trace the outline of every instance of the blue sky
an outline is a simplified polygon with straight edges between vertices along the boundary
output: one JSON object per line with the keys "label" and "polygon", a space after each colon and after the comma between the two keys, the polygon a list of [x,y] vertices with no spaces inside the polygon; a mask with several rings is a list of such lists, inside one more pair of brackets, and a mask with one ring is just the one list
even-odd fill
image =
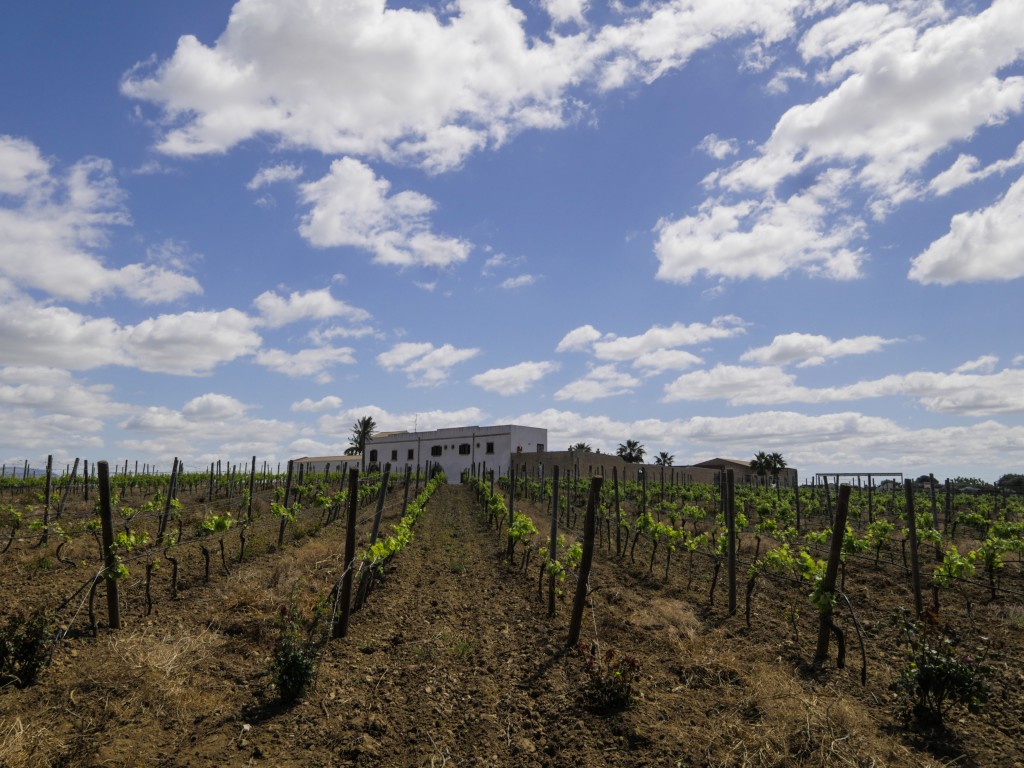
{"label": "blue sky", "polygon": [[67,2],[14,4],[0,29],[0,456],[7,464],[84,458],[202,466],[213,460],[279,459],[344,451],[354,419],[371,414],[383,430],[511,422],[547,428],[553,449],[584,441],[605,452],[632,438],[683,463],[779,450],[800,471],[895,471],[994,478],[1024,469],[1024,35],[1024,2],[842,2],[838,0],[694,0],[607,4],[574,0],[419,2],[260,0],[141,3],[125,0],[94,5]]}

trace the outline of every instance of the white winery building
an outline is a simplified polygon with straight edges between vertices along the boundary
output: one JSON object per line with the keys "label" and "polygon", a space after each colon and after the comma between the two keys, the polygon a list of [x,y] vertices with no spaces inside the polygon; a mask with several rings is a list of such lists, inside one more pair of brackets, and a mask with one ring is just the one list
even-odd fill
{"label": "white winery building", "polygon": [[514,455],[544,452],[547,447],[547,429],[514,425],[497,425],[492,426],[471,426],[412,432],[407,431],[385,432],[374,435],[366,446],[366,464],[381,466],[390,463],[392,473],[403,473],[408,468],[424,470],[428,463],[441,466],[450,483],[459,483],[462,472],[483,466],[499,475],[507,474]]}

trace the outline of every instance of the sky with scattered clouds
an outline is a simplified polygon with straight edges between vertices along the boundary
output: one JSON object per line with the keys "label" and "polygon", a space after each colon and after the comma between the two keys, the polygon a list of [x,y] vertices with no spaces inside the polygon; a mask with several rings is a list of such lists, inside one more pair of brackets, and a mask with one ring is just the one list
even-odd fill
{"label": "sky with scattered clouds", "polygon": [[101,4],[17,3],[0,28],[0,458],[7,466],[82,458],[185,466],[341,453],[357,418],[370,414],[384,430],[506,423],[546,427],[553,449],[583,441],[609,453],[628,438],[673,455],[677,464],[777,450],[802,472],[893,471],[995,479],[1024,465],[1024,2],[852,1],[841,0],[653,0],[601,3],[584,0],[407,0],[179,0],[171,4],[114,0]]}

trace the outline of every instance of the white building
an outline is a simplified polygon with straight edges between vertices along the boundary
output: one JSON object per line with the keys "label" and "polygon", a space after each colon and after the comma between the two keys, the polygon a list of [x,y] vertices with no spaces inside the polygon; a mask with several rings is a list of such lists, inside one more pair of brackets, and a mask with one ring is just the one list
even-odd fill
{"label": "white building", "polygon": [[391,464],[392,473],[404,473],[406,468],[425,470],[428,462],[432,465],[439,465],[451,483],[459,483],[462,472],[483,466],[500,476],[508,473],[513,456],[546,451],[547,429],[514,425],[470,426],[421,432],[387,432],[374,435],[366,446],[367,466]]}

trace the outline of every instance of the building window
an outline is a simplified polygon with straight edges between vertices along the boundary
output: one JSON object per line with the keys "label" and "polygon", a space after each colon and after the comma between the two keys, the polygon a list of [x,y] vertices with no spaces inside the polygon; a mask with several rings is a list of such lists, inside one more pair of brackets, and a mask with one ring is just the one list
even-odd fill
{"label": "building window", "polygon": [[369,461],[372,463],[377,462],[378,458],[378,452],[375,448],[369,452]]}
{"label": "building window", "polygon": [[544,445],[542,444],[537,444],[537,452],[544,452]]}
{"label": "building window", "polygon": [[471,452],[471,446],[469,443],[459,444],[459,455],[469,455]]}
{"label": "building window", "polygon": [[486,454],[494,454],[494,442],[487,442],[486,445]]}
{"label": "building window", "polygon": [[398,450],[394,448],[391,452],[391,461],[397,461],[398,454]]}
{"label": "building window", "polygon": [[431,448],[431,456],[437,457],[442,455],[442,446],[436,445]]}
{"label": "building window", "polygon": [[415,450],[410,448],[407,452],[407,460],[410,461],[414,460],[415,454]]}

